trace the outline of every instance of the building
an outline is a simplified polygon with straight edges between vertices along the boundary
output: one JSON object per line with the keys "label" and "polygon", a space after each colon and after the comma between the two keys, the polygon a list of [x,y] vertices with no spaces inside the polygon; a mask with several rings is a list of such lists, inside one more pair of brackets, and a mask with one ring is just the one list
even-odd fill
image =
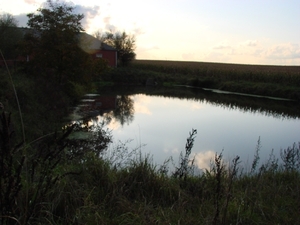
{"label": "building", "polygon": [[[89,54],[94,58],[102,58],[107,61],[108,65],[112,67],[117,67],[117,50],[114,48],[106,44],[101,42],[101,41],[89,34],[83,32],[78,34],[79,42],[79,47],[83,50]],[[18,64],[18,62],[23,61],[21,62],[29,61],[33,57],[32,55],[27,57],[19,56],[14,59],[5,59],[7,63],[9,66],[13,66]],[[26,33],[27,32],[32,31],[32,29],[26,28],[12,28],[15,29],[19,29],[21,32],[21,39]],[[0,67],[5,65],[4,61],[1,57],[0,60]]]}
{"label": "building", "polygon": [[102,42],[96,38],[86,33],[80,33],[79,36],[79,44],[81,48],[83,50],[91,55],[95,58],[101,58],[105,59],[108,63],[109,66],[113,67],[117,67],[117,50],[114,48]]}

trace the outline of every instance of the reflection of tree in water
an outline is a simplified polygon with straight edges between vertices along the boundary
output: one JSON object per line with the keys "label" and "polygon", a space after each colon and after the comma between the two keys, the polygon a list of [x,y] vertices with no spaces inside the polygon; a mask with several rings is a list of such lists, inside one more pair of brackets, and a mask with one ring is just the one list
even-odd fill
{"label": "reflection of tree in water", "polygon": [[132,122],[134,118],[134,103],[133,99],[128,96],[122,95],[121,96],[117,96],[116,105],[116,107],[114,111],[114,116],[117,121],[119,121],[122,126],[126,123],[128,124]]}

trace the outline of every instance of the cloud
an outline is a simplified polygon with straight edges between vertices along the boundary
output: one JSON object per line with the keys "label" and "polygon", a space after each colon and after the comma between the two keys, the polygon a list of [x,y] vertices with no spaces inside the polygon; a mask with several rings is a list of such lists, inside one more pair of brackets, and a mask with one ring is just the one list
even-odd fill
{"label": "cloud", "polygon": [[118,30],[117,27],[111,24],[106,24],[105,26],[105,30],[108,31],[112,31],[113,33],[117,31]]}
{"label": "cloud", "polygon": [[135,53],[137,54],[136,58],[141,59],[150,59],[152,60],[159,59],[155,53],[158,51],[160,51],[160,47],[156,45],[149,46],[145,46],[138,44],[137,43],[137,47]]}
{"label": "cloud", "polygon": [[148,109],[146,105],[150,103],[151,102],[150,98],[146,97],[148,96],[142,95],[137,95],[137,97],[136,95],[134,99],[135,105],[135,113],[139,113],[143,114],[152,115],[152,112]]}
{"label": "cloud", "polygon": [[177,147],[171,146],[165,146],[163,150],[163,152],[167,153],[171,152],[169,153],[175,154],[175,155],[179,153],[179,149]]}
{"label": "cloud", "polygon": [[[92,20],[96,17],[100,15],[100,7],[98,6],[88,7],[90,6],[75,5],[74,8],[75,6],[73,13],[76,14],[83,14],[84,16],[84,17],[81,21],[81,23],[85,30],[87,30],[92,22]],[[18,21],[19,23],[17,24],[21,27],[26,27],[27,25],[28,20],[27,13],[22,13],[24,14],[15,15],[15,17]],[[34,0],[26,0],[25,2],[28,4],[36,4],[36,1]]]}
{"label": "cloud", "polygon": [[195,102],[191,104],[191,108],[192,110],[196,110],[203,109],[203,105],[197,102]]}
{"label": "cloud", "polygon": [[215,46],[214,45],[213,49],[218,50],[228,49],[232,49],[232,46],[229,45],[227,41],[223,41],[221,42]]}
{"label": "cloud", "polygon": [[137,105],[135,108],[135,113],[138,114],[138,113],[143,114],[152,115],[152,112],[145,106],[141,105]]}
{"label": "cloud", "polygon": [[211,163],[214,158],[216,153],[214,151],[210,150],[207,151],[198,153],[194,155],[194,159],[195,159],[194,163],[199,169],[203,170],[207,169],[208,171],[210,168]]}
{"label": "cloud", "polygon": [[248,40],[243,42],[242,42],[238,45],[241,46],[252,47],[256,47],[258,45],[258,41],[256,40]]}
{"label": "cloud", "polygon": [[28,4],[33,5],[37,3],[35,0],[24,0],[24,2]]}
{"label": "cloud", "polygon": [[106,17],[105,18],[104,16],[103,21],[105,24],[106,25],[110,24],[111,17],[109,16]]}
{"label": "cloud", "polygon": [[144,32],[142,28],[134,28],[133,31],[134,36],[138,36],[144,34],[145,34],[145,30]]}
{"label": "cloud", "polygon": [[274,45],[272,46],[263,53],[264,57],[271,59],[300,59],[300,46],[297,44],[288,43],[284,43],[282,44]]}
{"label": "cloud", "polygon": [[91,23],[94,18],[100,15],[100,8],[99,6],[95,6],[91,7],[89,6],[75,5],[74,13],[79,14],[83,14],[84,16],[84,17],[81,21],[81,23],[85,30],[89,29]]}

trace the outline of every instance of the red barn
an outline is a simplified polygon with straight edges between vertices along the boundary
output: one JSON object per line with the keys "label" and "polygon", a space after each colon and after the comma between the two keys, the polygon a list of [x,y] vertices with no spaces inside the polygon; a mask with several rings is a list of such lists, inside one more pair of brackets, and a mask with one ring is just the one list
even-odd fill
{"label": "red barn", "polygon": [[[96,38],[86,33],[79,33],[78,37],[79,39],[79,47],[83,50],[91,55],[92,57],[97,58],[102,58],[106,60],[109,66],[113,67],[117,67],[117,50],[114,48],[102,42]],[[6,61],[9,66],[13,66],[17,64],[19,62],[28,62],[33,56],[28,57],[30,56],[24,57],[19,56],[15,59],[6,59]],[[18,29],[22,32],[22,36],[24,36],[28,31],[32,31],[32,29],[26,28],[15,28],[13,29]],[[0,67],[6,66],[5,65],[3,60],[1,57],[0,62]]]}
{"label": "red barn", "polygon": [[117,65],[117,50],[114,48],[102,42],[96,38],[86,33],[80,33],[79,38],[79,44],[82,49],[86,52],[92,55],[92,57],[97,58],[102,58],[106,60],[107,60],[109,66],[114,67],[118,66]]}

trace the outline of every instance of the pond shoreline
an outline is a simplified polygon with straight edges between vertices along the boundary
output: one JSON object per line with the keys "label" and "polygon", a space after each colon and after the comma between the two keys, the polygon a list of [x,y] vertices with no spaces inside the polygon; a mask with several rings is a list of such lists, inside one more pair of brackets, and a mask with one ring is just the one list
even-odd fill
{"label": "pond shoreline", "polygon": [[263,98],[275,100],[282,101],[297,101],[292,99],[283,98],[268,96],[258,95],[252,94],[248,94],[237,92],[226,91],[218,89],[205,88],[195,87],[187,85],[174,85],[175,87],[179,87],[194,88],[201,89],[205,91],[208,91],[219,94],[226,94],[235,95],[251,97],[259,98]]}
{"label": "pond shoreline", "polygon": [[136,60],[129,66],[116,68],[111,70],[103,76],[103,82],[110,82],[115,85],[147,85],[151,79],[154,86],[163,86],[184,85],[202,88],[213,89],[224,91],[251,95],[266,96],[273,98],[279,98],[295,100],[300,102],[300,72],[300,66],[275,66],[251,65],[229,64],[215,63],[193,62],[169,61],[141,60]]}

